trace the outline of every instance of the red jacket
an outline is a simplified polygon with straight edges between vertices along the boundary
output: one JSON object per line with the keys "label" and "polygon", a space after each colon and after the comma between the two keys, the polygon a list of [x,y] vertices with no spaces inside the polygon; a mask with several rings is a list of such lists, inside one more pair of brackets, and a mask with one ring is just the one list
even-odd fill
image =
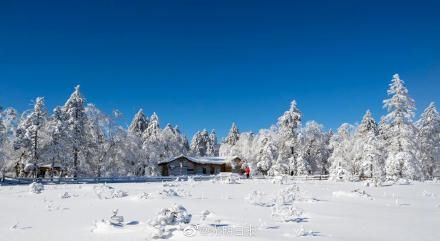
{"label": "red jacket", "polygon": [[250,168],[248,167],[245,168],[245,173],[248,174],[250,174]]}

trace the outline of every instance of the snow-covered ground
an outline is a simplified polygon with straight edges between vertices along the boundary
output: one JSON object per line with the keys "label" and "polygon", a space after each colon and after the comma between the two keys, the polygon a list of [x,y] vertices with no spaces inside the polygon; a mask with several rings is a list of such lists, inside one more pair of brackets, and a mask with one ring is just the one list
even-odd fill
{"label": "snow-covered ground", "polygon": [[279,183],[261,179],[259,180],[239,180],[237,184],[208,181],[195,182],[191,181],[163,183],[140,183],[101,185],[88,184],[78,185],[45,185],[42,191],[41,187],[17,186],[0,186],[0,240],[45,240],[151,240],[155,238],[165,238],[169,240],[343,240],[351,241],[397,240],[440,240],[440,233],[437,229],[440,225],[440,183],[427,182],[423,183],[415,182],[408,185],[395,185],[380,187],[368,187],[361,183],[338,183],[327,181],[316,181]]}

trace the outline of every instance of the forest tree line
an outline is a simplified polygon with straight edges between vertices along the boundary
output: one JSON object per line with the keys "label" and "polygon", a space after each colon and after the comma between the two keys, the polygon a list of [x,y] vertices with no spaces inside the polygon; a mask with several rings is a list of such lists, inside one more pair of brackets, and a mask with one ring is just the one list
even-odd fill
{"label": "forest tree line", "polygon": [[366,177],[378,180],[405,178],[419,180],[432,178],[440,173],[440,117],[434,103],[430,104],[415,122],[415,102],[410,96],[403,80],[395,73],[387,91],[389,98],[382,102],[388,113],[377,122],[368,109],[360,122],[357,126],[345,123],[340,126],[336,132],[324,130],[322,125],[314,121],[302,124],[302,114],[295,101],[291,102],[290,108],[279,117],[274,125],[267,129],[262,129],[257,133],[247,132],[241,133],[234,122],[228,134],[219,144],[215,130],[209,132],[205,129],[197,132],[189,142],[177,127],[169,124],[162,128],[157,114],[153,113],[150,117],[146,116],[142,109],[137,112],[128,128],[119,125],[120,111],[114,111],[110,114],[104,113],[93,104],[86,103],[78,85],[63,106],[58,106],[50,114],[46,108],[44,98],[40,97],[36,98],[33,108],[20,114],[12,107],[0,109],[0,168],[3,173],[15,173],[20,176],[28,175],[25,167],[44,164],[62,166],[66,176],[126,176],[159,175],[158,163],[182,154],[196,156],[239,156],[251,167],[253,174],[272,175],[294,175],[329,174],[331,178],[349,180]]}

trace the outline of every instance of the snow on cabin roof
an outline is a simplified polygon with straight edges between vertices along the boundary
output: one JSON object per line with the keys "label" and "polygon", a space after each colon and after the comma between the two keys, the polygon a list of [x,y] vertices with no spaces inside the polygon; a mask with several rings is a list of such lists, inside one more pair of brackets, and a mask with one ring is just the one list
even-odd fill
{"label": "snow on cabin roof", "polygon": [[227,157],[193,157],[182,155],[175,157],[165,161],[159,162],[159,164],[172,162],[173,161],[179,158],[183,157],[193,162],[201,164],[222,164],[229,163],[230,161],[235,159],[239,157],[235,156]]}

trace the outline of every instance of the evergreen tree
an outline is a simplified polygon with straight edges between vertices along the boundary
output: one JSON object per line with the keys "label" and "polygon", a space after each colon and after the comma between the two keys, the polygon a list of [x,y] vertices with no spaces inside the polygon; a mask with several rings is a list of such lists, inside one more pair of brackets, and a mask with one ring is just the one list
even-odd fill
{"label": "evergreen tree", "polygon": [[377,124],[368,109],[363,118],[361,123],[358,127],[355,135],[354,146],[355,157],[353,165],[355,169],[354,174],[360,177],[371,177],[378,181],[382,180],[384,176],[384,163],[382,143],[378,134],[379,133]]}
{"label": "evergreen tree", "polygon": [[141,137],[148,127],[149,126],[149,122],[142,109],[140,109],[136,114],[133,119],[128,129],[128,132],[133,135],[140,137]]}
{"label": "evergreen tree", "polygon": [[[17,134],[16,139],[14,145],[17,150],[20,149],[24,155],[28,158],[27,161],[35,164],[39,161],[40,148],[42,145],[44,135],[45,127],[47,119],[47,111],[44,104],[44,98],[38,97],[35,102],[34,109],[24,114],[22,119],[16,132]],[[47,135],[46,138],[47,141]]]}
{"label": "evergreen tree", "polygon": [[65,138],[65,142],[69,145],[69,149],[71,150],[71,155],[72,163],[69,167],[69,172],[75,177],[78,175],[80,162],[80,153],[86,148],[87,138],[87,134],[86,130],[88,121],[84,106],[85,100],[80,92],[80,85],[76,86],[74,91],[61,109],[62,110],[65,123],[63,133]]}
{"label": "evergreen tree", "polygon": [[384,100],[384,108],[388,109],[388,114],[384,117],[384,121],[387,123],[388,127],[385,131],[387,140],[386,144],[388,153],[386,161],[386,172],[388,177],[393,179],[402,177],[414,179],[419,179],[421,176],[420,164],[416,158],[416,145],[415,140],[416,134],[416,130],[412,122],[412,118],[414,117],[415,106],[415,102],[409,95],[403,80],[401,80],[398,74],[394,74],[387,94],[391,96],[389,99]]}
{"label": "evergreen tree", "polygon": [[228,144],[231,146],[233,146],[237,143],[238,139],[239,141],[240,133],[235,123],[232,123],[232,126],[226,138],[223,143]]}
{"label": "evergreen tree", "polygon": [[[298,158],[298,154],[297,129],[300,127],[302,114],[298,108],[295,100],[293,100],[288,111],[284,112],[284,114],[278,118],[278,122],[277,124],[280,137],[279,142],[280,140],[278,151],[279,152],[278,157],[276,163],[272,168],[281,168],[278,170],[274,170],[275,172],[282,173],[288,173],[292,175],[294,174],[296,175],[304,172],[308,173],[312,170],[305,170],[309,169],[303,160]],[[302,166],[300,171],[298,170],[299,166]]]}
{"label": "evergreen tree", "polygon": [[440,166],[440,116],[436,108],[434,103],[432,102],[424,111],[420,119],[417,123],[418,131],[417,137],[417,141],[419,146],[419,160],[421,161],[421,165],[423,173],[426,178],[432,178],[435,170],[437,168]]}
{"label": "evergreen tree", "polygon": [[353,165],[353,162],[355,154],[353,150],[353,132],[354,127],[350,124],[344,123],[338,129],[337,133],[331,138],[330,142],[330,146],[333,150],[333,151],[329,158],[330,168],[329,170],[330,178],[336,180],[351,180],[354,173],[355,173]]}
{"label": "evergreen tree", "polygon": [[215,130],[213,129],[209,135],[209,140],[207,144],[207,156],[218,156],[218,149],[217,136]]}

